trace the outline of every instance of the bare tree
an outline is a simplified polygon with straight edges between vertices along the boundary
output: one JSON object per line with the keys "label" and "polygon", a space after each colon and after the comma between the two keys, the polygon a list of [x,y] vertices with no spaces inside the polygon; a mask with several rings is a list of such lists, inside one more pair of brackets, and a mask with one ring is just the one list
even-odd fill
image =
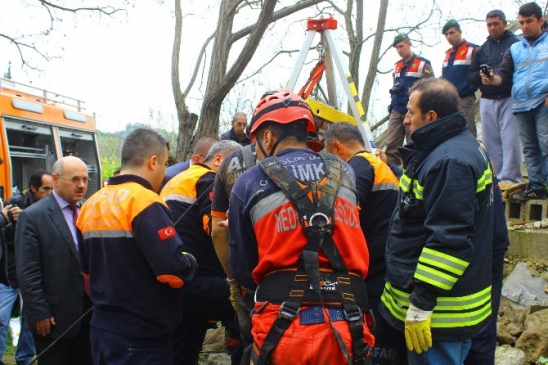
{"label": "bare tree", "polygon": [[[175,4],[176,28],[176,38],[173,49],[172,78],[173,91],[179,119],[179,140],[176,157],[181,159],[189,155],[196,140],[204,136],[218,136],[219,120],[222,102],[240,77],[252,58],[269,24],[282,18],[319,3],[325,0],[300,0],[275,12],[276,0],[253,1],[247,0],[222,0],[220,6],[217,27],[212,35],[203,46],[194,70],[193,75],[186,89],[182,93],[179,76],[179,54],[181,49],[182,15],[180,0],[176,0]],[[214,43],[212,48],[206,86],[197,133],[192,134],[196,127],[198,117],[194,114],[189,113],[186,103],[186,99],[194,83],[206,49],[213,37]],[[245,7],[260,7],[260,12],[256,22],[233,33],[234,18]],[[241,51],[229,68],[228,62],[229,56],[235,42],[247,36]]]}
{"label": "bare tree", "polygon": [[76,7],[63,5],[63,3],[56,3],[44,0],[37,0],[37,4],[29,5],[24,4],[31,10],[32,6],[45,14],[48,20],[48,25],[37,34],[33,33],[23,34],[17,34],[10,30],[0,28],[0,37],[7,41],[16,48],[22,66],[35,70],[39,70],[37,66],[28,61],[29,57],[34,54],[47,61],[59,56],[55,54],[52,55],[43,48],[41,48],[35,40],[37,36],[48,36],[53,32],[57,24],[63,21],[65,14],[73,14],[84,13],[100,15],[112,17],[117,13],[125,10],[110,5],[104,6],[97,5],[97,0],[82,1],[83,5]]}

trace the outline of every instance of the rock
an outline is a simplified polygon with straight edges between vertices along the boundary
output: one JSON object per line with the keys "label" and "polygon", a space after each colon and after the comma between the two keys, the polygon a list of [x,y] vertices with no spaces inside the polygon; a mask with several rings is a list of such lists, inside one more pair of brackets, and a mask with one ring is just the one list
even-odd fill
{"label": "rock", "polygon": [[548,332],[548,309],[542,309],[544,310],[537,311],[532,313],[527,316],[524,322],[524,328],[527,330],[534,328],[539,328],[544,327]]}
{"label": "rock", "polygon": [[536,359],[542,356],[548,356],[548,324],[545,324],[545,326],[538,327],[534,327],[524,331],[516,343],[515,347],[524,351],[527,358],[532,359]]}
{"label": "rock", "polygon": [[517,338],[523,333],[524,329],[522,324],[521,323],[517,324],[513,323],[510,323],[506,325],[506,329],[509,333],[512,336],[516,338]]}
{"label": "rock", "polygon": [[524,352],[518,349],[511,347],[507,345],[496,347],[495,358],[495,365],[521,365],[525,364],[526,356]]}
{"label": "rock", "polygon": [[529,271],[526,264],[522,262],[519,262],[513,271],[507,278],[503,286],[502,293],[503,296],[515,302],[526,306],[534,302],[540,302],[548,300],[548,294],[544,293],[544,288],[548,283],[543,279],[539,277],[533,277]]}
{"label": "rock", "polygon": [[508,324],[505,324],[501,322],[500,321],[498,326],[497,333],[497,342],[501,344],[509,345],[513,346],[516,343],[517,337],[512,336],[508,328]]}

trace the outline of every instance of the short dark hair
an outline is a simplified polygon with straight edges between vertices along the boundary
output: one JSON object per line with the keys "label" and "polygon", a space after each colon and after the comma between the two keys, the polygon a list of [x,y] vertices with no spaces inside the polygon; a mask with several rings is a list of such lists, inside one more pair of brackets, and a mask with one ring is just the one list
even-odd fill
{"label": "short dark hair", "polygon": [[347,122],[339,122],[331,124],[325,133],[325,140],[326,144],[330,144],[333,140],[337,140],[343,142],[353,142],[358,143],[365,148],[365,143],[362,135],[357,127]]}
{"label": "short dark hair", "polygon": [[504,12],[498,9],[496,9],[488,12],[486,16],[486,20],[490,18],[492,18],[499,17],[501,21],[506,21],[506,18]]}
{"label": "short dark hair", "polygon": [[121,163],[122,169],[125,167],[138,167],[143,165],[147,159],[155,155],[160,156],[164,153],[166,146],[169,150],[169,144],[164,136],[154,130],[145,128],[139,128],[130,133],[125,140],[122,149]]}
{"label": "short dark hair", "polygon": [[298,120],[288,124],[282,124],[276,122],[268,121],[259,126],[253,134],[258,138],[266,129],[270,130],[273,135],[277,138],[281,137],[283,134],[284,138],[292,137],[298,142],[306,143],[308,138],[307,125],[308,121],[304,120]]}
{"label": "short dark hair", "polygon": [[410,94],[415,91],[420,92],[419,105],[423,116],[429,111],[435,111],[440,119],[455,113],[459,111],[459,97],[458,92],[455,86],[445,79],[431,78],[422,78],[415,82],[415,84],[410,88],[409,93]]}
{"label": "short dark hair", "polygon": [[541,7],[535,2],[531,2],[523,5],[519,7],[518,15],[519,15],[527,17],[534,15],[537,19],[541,19],[543,15]]}
{"label": "short dark hair", "polygon": [[50,175],[52,174],[44,170],[37,170],[30,176],[29,181],[29,188],[30,190],[31,186],[35,187],[37,189],[41,187],[42,185],[42,177],[45,175]]}

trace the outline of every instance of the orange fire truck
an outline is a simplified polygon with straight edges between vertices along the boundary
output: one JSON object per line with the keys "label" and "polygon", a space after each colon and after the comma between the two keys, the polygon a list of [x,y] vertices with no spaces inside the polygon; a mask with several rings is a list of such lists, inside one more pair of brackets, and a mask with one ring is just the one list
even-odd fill
{"label": "orange fire truck", "polygon": [[98,153],[96,129],[94,115],[85,112],[82,101],[27,85],[0,78],[0,197],[3,201],[28,188],[29,177],[37,170],[41,169],[51,172],[53,163],[61,157],[71,155],[81,158],[87,165],[89,177],[88,196],[97,191],[101,186],[100,162]]}

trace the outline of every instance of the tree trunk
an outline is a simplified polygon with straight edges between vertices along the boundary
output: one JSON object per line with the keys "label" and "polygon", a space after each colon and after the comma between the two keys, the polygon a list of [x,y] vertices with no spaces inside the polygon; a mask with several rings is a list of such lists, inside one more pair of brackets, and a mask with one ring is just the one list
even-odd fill
{"label": "tree trunk", "polygon": [[182,21],[181,0],[175,0],[175,34],[172,53],[172,62],[171,71],[172,89],[177,110],[177,114],[179,123],[177,142],[177,148],[175,156],[178,161],[183,161],[191,155],[193,142],[191,136],[192,136],[198,119],[196,114],[190,113],[186,104],[186,95],[181,91],[179,67],[182,33]]}
{"label": "tree trunk", "polygon": [[379,6],[379,12],[376,31],[374,41],[369,67],[364,86],[361,97],[365,113],[367,114],[370,101],[370,97],[376,76],[378,67],[380,50],[384,34],[387,12],[389,4],[389,0],[381,0]]}
{"label": "tree trunk", "polygon": [[247,66],[256,50],[263,35],[272,17],[277,0],[265,0],[258,19],[245,44],[240,54],[229,71],[226,71],[230,49],[232,45],[230,41],[236,6],[242,0],[223,0],[220,9],[216,35],[211,58],[212,62],[209,73],[205,96],[201,111],[201,115],[198,132],[198,137],[209,136],[218,136],[219,118],[221,105],[228,93]]}
{"label": "tree trunk", "polygon": [[359,87],[359,68],[362,50],[364,41],[363,36],[363,1],[356,1],[355,32],[352,25],[353,13],[353,1],[348,0],[348,6],[344,15],[348,38],[350,46],[349,63],[349,70],[355,82],[356,87]]}
{"label": "tree trunk", "polygon": [[[234,18],[239,7],[243,4],[244,0],[222,0],[216,29],[203,45],[191,79],[185,91],[181,92],[178,67],[182,33],[182,27],[181,0],[175,0],[175,7],[176,22],[172,64],[172,83],[173,93],[178,113],[179,127],[177,158],[185,157],[190,154],[195,143],[200,137],[211,136],[217,137],[219,132],[219,117],[222,103],[249,63],[259,44],[269,24],[277,20],[326,0],[301,0],[290,6],[285,7],[274,13],[277,0],[264,0],[256,23],[241,29],[237,33],[232,33]],[[211,56],[204,100],[202,105],[200,121],[197,132],[193,133],[197,124],[196,115],[189,113],[186,104],[186,98],[192,87],[207,45],[212,38],[215,39]],[[227,72],[229,53],[234,43],[249,34],[240,54]]]}

